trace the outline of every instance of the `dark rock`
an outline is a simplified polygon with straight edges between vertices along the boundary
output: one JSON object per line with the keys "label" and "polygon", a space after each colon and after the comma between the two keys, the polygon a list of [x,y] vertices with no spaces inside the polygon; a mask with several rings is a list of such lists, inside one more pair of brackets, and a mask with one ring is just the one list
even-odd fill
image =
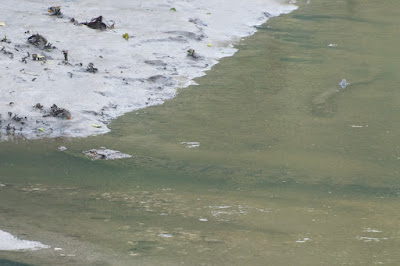
{"label": "dark rock", "polygon": [[1,50],[0,51],[4,53],[3,54],[7,55],[10,59],[13,59],[14,58],[14,54],[13,53],[6,50],[4,46],[3,46]]}

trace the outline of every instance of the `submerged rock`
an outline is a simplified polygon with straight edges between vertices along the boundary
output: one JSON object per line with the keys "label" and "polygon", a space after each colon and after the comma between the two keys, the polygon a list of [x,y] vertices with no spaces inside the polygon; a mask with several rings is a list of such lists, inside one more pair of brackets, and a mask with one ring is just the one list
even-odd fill
{"label": "submerged rock", "polygon": [[93,158],[93,160],[101,159],[106,160],[110,160],[127,158],[131,158],[132,156],[128,154],[120,153],[122,152],[118,151],[107,149],[104,147],[99,148],[101,149],[92,149],[87,151],[83,151],[83,154]]}

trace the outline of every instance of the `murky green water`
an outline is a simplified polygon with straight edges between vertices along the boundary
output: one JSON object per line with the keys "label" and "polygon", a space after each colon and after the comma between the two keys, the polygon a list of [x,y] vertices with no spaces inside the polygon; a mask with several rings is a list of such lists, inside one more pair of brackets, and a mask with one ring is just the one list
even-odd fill
{"label": "murky green water", "polygon": [[[359,265],[398,265],[400,261],[399,165],[400,155],[400,103],[398,48],[400,19],[397,14],[400,5],[398,1],[348,0],[335,1],[313,0],[309,6],[302,2],[300,9],[288,15],[272,19],[253,36],[237,46],[240,50],[234,57],[225,59],[204,77],[197,80],[200,85],[183,89],[177,97],[161,106],[153,107],[123,117],[113,122],[111,134],[83,139],[62,139],[0,143],[0,183],[7,185],[0,188],[0,229],[24,238],[52,245],[52,249],[29,252],[0,252],[0,262],[16,261],[36,265]],[[92,161],[82,156],[81,151],[101,146],[119,150],[136,156],[130,159],[115,161]],[[200,147],[188,149],[181,142],[200,141]],[[337,85],[344,77],[351,84],[343,90]],[[69,147],[65,153],[56,150],[61,144]]]}

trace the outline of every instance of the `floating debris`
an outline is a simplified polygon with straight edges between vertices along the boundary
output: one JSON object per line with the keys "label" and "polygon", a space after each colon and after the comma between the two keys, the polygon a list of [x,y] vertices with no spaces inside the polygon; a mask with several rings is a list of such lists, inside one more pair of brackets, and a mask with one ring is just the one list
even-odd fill
{"label": "floating debris", "polygon": [[123,34],[122,36],[125,40],[129,40],[130,37],[128,33]]}
{"label": "floating debris", "polygon": [[195,59],[204,59],[204,58],[196,53],[194,49],[190,49],[188,50],[187,51],[187,56],[192,57]]}
{"label": "floating debris", "polygon": [[328,44],[328,47],[337,47],[339,45],[335,44]]}
{"label": "floating debris", "polygon": [[56,47],[53,47],[51,43],[48,43],[47,39],[43,36],[39,34],[34,34],[28,38],[28,42],[33,45],[37,47],[42,50],[47,49],[52,49]]}
{"label": "floating debris", "polygon": [[68,61],[68,50],[63,50],[62,52],[64,56],[64,59],[67,63]]}
{"label": "floating debris", "polygon": [[211,47],[212,45],[213,44],[209,43],[208,42],[207,47]]}
{"label": "floating debris", "polygon": [[193,49],[189,49],[188,51],[187,49],[188,56],[196,57],[195,56],[195,50]]}
{"label": "floating debris", "polygon": [[33,107],[40,110],[42,110],[44,106],[39,103],[38,103]]}
{"label": "floating debris", "polygon": [[342,89],[347,88],[345,87],[351,84],[349,83],[347,83],[346,79],[342,79],[342,81],[337,85],[341,86]]}
{"label": "floating debris", "polygon": [[27,56],[24,56],[21,60],[21,62],[25,63],[26,65],[27,63],[26,58],[27,60],[30,56],[30,54],[31,53],[27,52]]}
{"label": "floating debris", "polygon": [[35,61],[44,61],[46,60],[46,56],[42,55],[34,54],[32,54],[32,59]]}
{"label": "floating debris", "polygon": [[100,128],[103,126],[98,124],[97,124],[92,124],[91,126],[96,128]]}
{"label": "floating debris", "polygon": [[0,22],[0,26],[6,26],[6,23],[4,22]]}
{"label": "floating debris", "polygon": [[132,156],[128,154],[121,153],[120,151],[110,150],[112,149],[107,149],[104,147],[100,147],[100,149],[92,149],[87,151],[83,151],[83,154],[88,155],[86,156],[92,157],[93,160],[101,159],[104,160],[110,160],[127,158],[131,158]]}
{"label": "floating debris", "polygon": [[[53,106],[51,106],[49,114],[44,115],[43,117],[46,117],[51,116],[59,118],[66,119],[70,120],[71,118],[71,113],[67,110],[63,108],[59,108],[56,104],[53,104]],[[38,109],[40,109],[39,107]]]}
{"label": "floating debris", "polygon": [[48,12],[51,14],[49,15],[61,17],[62,15],[61,11],[61,7],[59,6],[52,6],[48,8]]}
{"label": "floating debris", "polygon": [[[19,116],[15,114],[13,118],[12,119],[17,122],[21,122],[23,124],[25,123],[20,121],[24,120],[24,119],[23,117],[19,117]],[[25,120],[27,119],[25,116]]]}
{"label": "floating debris", "polygon": [[107,29],[107,25],[103,22],[103,17],[101,16],[94,18],[89,22],[85,22],[80,24],[88,26],[90,28],[94,29],[103,30]]}
{"label": "floating debris", "polygon": [[171,8],[170,11],[176,12],[177,11],[176,8]]}
{"label": "floating debris", "polygon": [[70,21],[72,23],[76,26],[83,25],[80,23],[76,20],[74,19],[76,18],[71,18]]}
{"label": "floating debris", "polygon": [[7,38],[6,34],[2,39],[1,42],[5,42],[5,43],[9,44],[12,42]]}
{"label": "floating debris", "polygon": [[6,50],[4,46],[3,46],[1,50],[0,51],[11,59],[15,58],[14,57],[14,54],[13,53]]}
{"label": "floating debris", "polygon": [[93,63],[89,63],[87,67],[86,72],[93,73],[93,74],[98,72],[98,69],[96,68],[94,68],[94,64]]}

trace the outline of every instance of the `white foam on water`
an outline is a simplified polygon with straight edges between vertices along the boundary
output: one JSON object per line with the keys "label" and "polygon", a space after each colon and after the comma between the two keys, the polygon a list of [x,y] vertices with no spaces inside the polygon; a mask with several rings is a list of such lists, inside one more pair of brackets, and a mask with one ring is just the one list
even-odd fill
{"label": "white foam on water", "polygon": [[385,240],[389,239],[385,237],[384,238],[372,237],[366,237],[360,236],[362,237],[357,237],[357,239],[362,241],[365,242],[380,242],[381,240]]}
{"label": "white foam on water", "polygon": [[34,241],[22,240],[15,237],[9,233],[0,230],[0,251],[24,250],[34,250],[46,248],[50,248],[50,246],[45,245],[39,242]]}
{"label": "white foam on water", "polygon": [[170,234],[164,233],[162,233],[157,235],[160,237],[167,238],[171,238],[174,237]]}
{"label": "white foam on water", "polygon": [[370,228],[367,228],[363,231],[365,232],[374,233],[380,233],[383,231],[379,230]]}
{"label": "white foam on water", "polygon": [[306,237],[302,239],[296,241],[296,243],[303,243],[307,242],[311,240],[312,239]]}
{"label": "white foam on water", "polygon": [[[0,20],[5,22],[5,26],[0,27],[0,38],[6,36],[12,43],[0,42],[0,80],[0,115],[2,139],[9,139],[16,135],[28,138],[36,138],[66,136],[79,137],[105,133],[110,130],[107,126],[112,119],[134,110],[160,104],[177,95],[177,89],[194,84],[193,79],[201,76],[222,58],[233,55],[237,50],[232,46],[242,38],[254,34],[257,25],[264,23],[268,18],[293,11],[297,7],[292,4],[285,4],[285,0],[232,0],[228,1],[216,0],[102,0],[66,0],[62,1],[44,0],[2,0],[0,4]],[[81,23],[101,15],[110,23],[115,22],[115,29],[103,31],[94,30],[84,26],[76,26],[68,20],[72,17]],[[57,48],[50,52],[40,50],[27,43],[27,37],[38,32]],[[72,120],[51,117],[42,117],[53,104],[70,111]],[[47,7],[60,3],[64,18],[47,15]],[[33,61],[30,57],[26,59],[26,64],[20,61],[29,53],[46,54],[47,62]],[[91,61],[98,70],[95,74],[86,72],[86,67]],[[70,65],[62,63],[64,50],[68,50]],[[195,57],[187,55],[188,48],[195,50]],[[42,111],[34,107],[38,102],[45,107]],[[127,32],[131,37],[128,41],[121,36]],[[3,52],[13,52],[13,58],[8,54]],[[170,10],[175,7],[176,12]]]}

